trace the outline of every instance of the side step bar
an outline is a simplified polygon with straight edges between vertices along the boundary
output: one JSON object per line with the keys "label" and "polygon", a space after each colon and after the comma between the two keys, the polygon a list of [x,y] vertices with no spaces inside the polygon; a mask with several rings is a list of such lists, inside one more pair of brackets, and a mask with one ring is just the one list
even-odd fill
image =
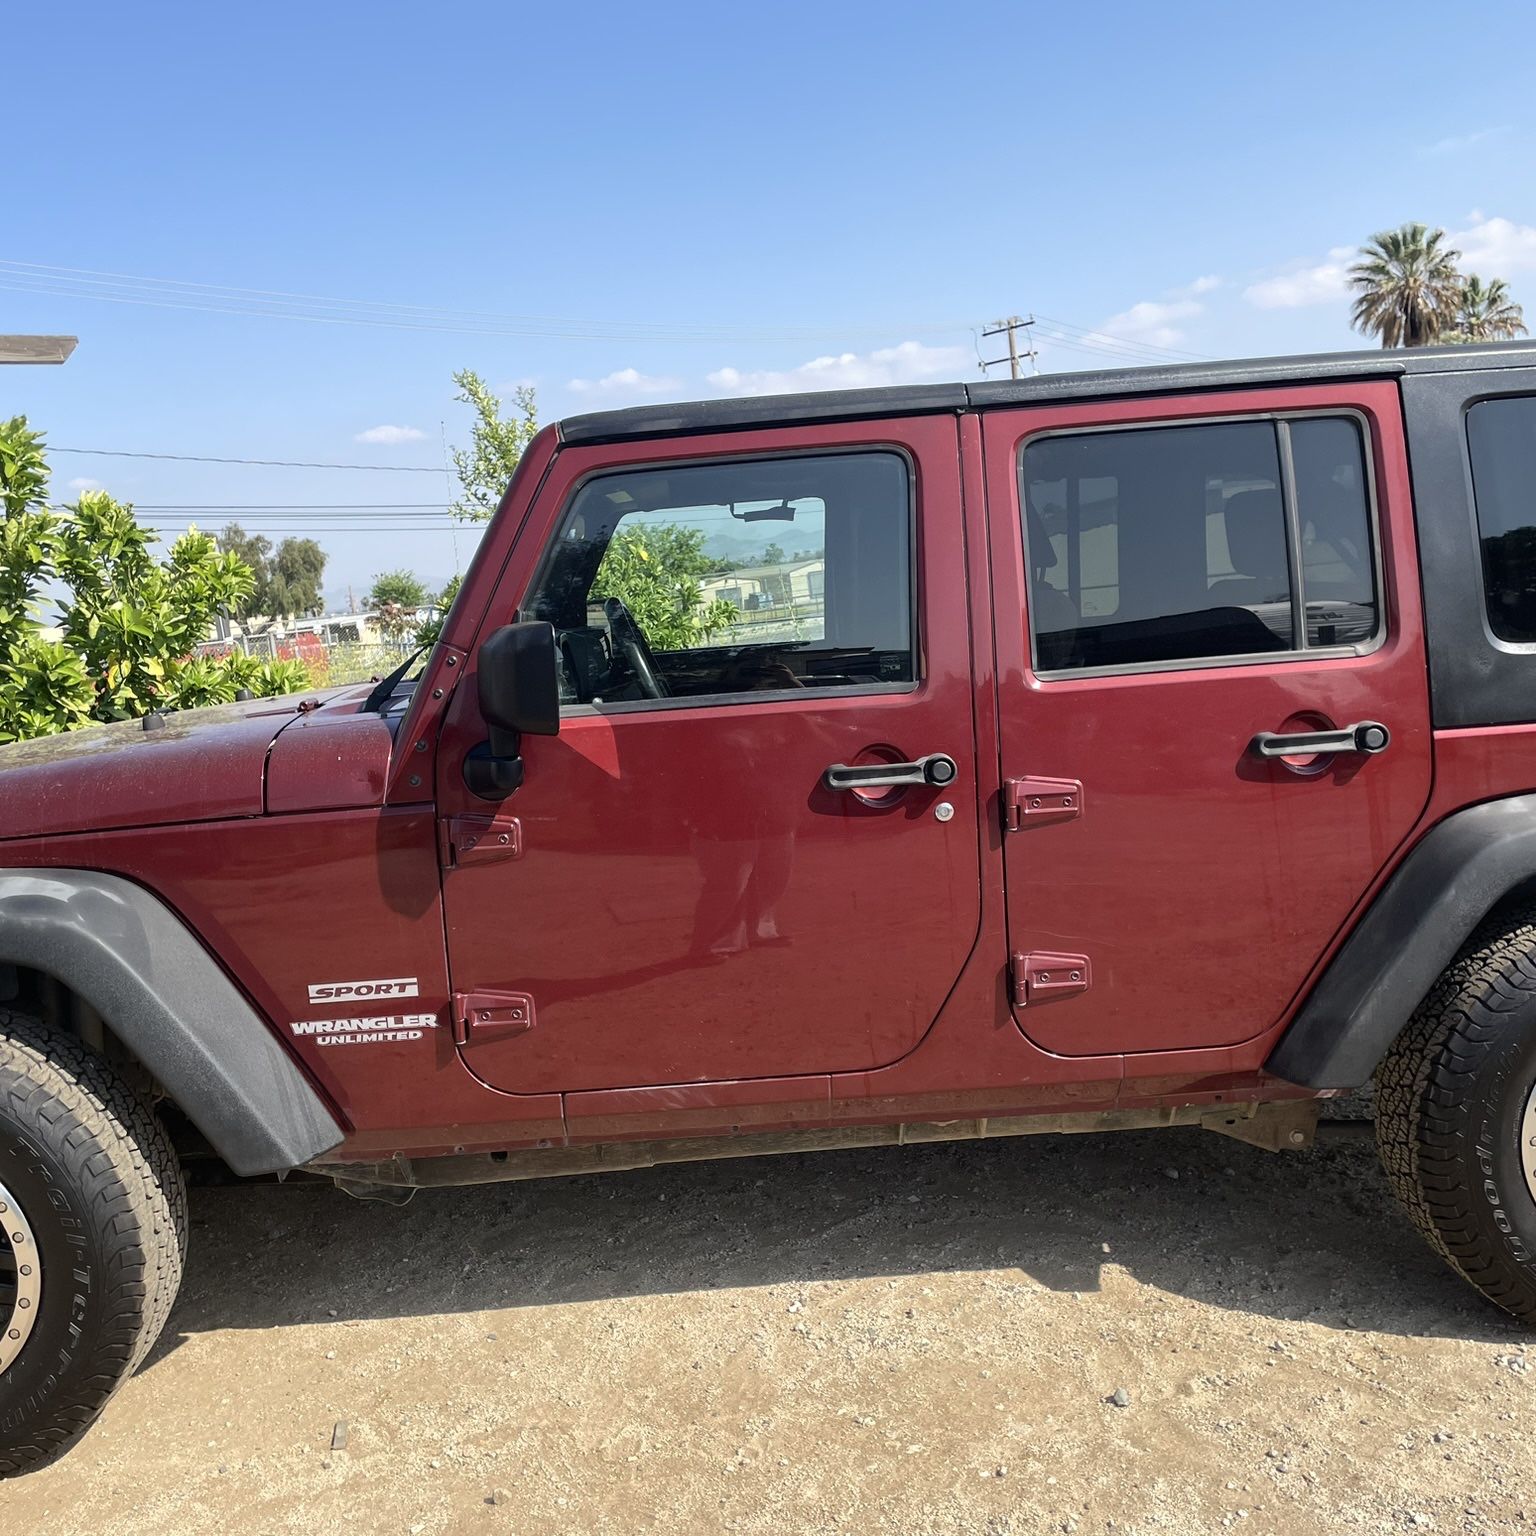
{"label": "side step bar", "polygon": [[560,1148],[461,1154],[419,1159],[400,1157],[367,1164],[313,1163],[307,1171],[332,1178],[339,1188],[358,1197],[400,1201],[416,1188],[457,1186],[645,1168],[672,1163],[1042,1134],[1076,1134],[1195,1125],[1272,1151],[1304,1149],[1313,1143],[1321,1100],[1298,1099],[1259,1103],[1044,1114],[890,1125],[856,1126],[665,1140],[612,1142]]}

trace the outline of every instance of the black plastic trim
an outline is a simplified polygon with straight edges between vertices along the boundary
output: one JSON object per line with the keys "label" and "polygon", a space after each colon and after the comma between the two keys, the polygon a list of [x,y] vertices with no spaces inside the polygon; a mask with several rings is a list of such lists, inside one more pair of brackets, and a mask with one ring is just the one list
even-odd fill
{"label": "black plastic trim", "polygon": [[1526,367],[1536,367],[1536,343],[1520,341],[1487,345],[1364,351],[1051,374],[1019,380],[890,387],[641,406],[566,418],[558,424],[563,444],[587,444],[747,428],[1040,404],[1193,391]]}
{"label": "black plastic trim", "polygon": [[1536,874],[1536,794],[1482,803],[1454,813],[1431,828],[1396,870],[1337,954],[1267,1061],[1267,1072],[1314,1089],[1354,1089],[1368,1080],[1391,1043],[1470,934],[1499,901]]}
{"label": "black plastic trim", "polygon": [[965,411],[969,403],[967,386],[956,383],[808,393],[641,406],[566,418],[558,424],[563,444],[592,443],[785,424],[825,422],[875,416]]}
{"label": "black plastic trim", "polygon": [[1406,379],[1403,386],[1404,417],[1411,468],[1425,612],[1433,724],[1438,730],[1536,721],[1536,647],[1504,641],[1494,635],[1488,621],[1465,417],[1472,404],[1488,399],[1536,394],[1536,376],[1481,369],[1473,372]]}
{"label": "black plastic trim", "polygon": [[34,968],[68,986],[96,1010],[115,1035],[136,1054],[175,1103],[237,1174],[251,1175],[292,1169],[338,1146],[344,1137],[335,1119],[263,1020],[179,918],[150,892],[118,876],[76,869],[0,869],[0,961]]}

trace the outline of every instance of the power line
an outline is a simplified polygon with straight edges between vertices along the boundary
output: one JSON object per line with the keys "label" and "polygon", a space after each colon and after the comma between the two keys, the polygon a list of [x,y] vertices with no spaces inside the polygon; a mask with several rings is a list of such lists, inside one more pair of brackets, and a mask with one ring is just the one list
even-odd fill
{"label": "power line", "polygon": [[440,467],[338,463],[332,462],[293,461],[135,451],[65,448],[48,445],[47,450],[50,454],[66,454],[226,464],[384,472],[441,473]]}
{"label": "power line", "polygon": [[1119,336],[1098,328],[1088,329],[1044,315],[1036,315],[1036,319],[1043,324],[1065,333],[1092,340],[1125,352],[1140,352],[1166,359],[1172,357],[1195,361],[1208,361],[1207,355]]}
{"label": "power line", "polygon": [[[543,315],[521,315],[237,287],[0,259],[0,287],[13,291],[208,312],[400,329],[568,339],[699,343],[822,339],[831,332],[886,334],[891,326],[787,325],[770,328],[724,323],[688,323],[595,320]],[[907,331],[957,331],[958,325],[906,326]]]}

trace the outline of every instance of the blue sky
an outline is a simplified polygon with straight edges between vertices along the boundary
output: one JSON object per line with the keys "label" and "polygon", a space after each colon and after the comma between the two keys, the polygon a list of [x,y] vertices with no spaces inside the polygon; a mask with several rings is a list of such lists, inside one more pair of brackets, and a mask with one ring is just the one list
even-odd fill
{"label": "blue sky", "polygon": [[[63,369],[4,369],[0,412],[24,411],[58,447],[441,468],[443,442],[468,438],[448,377],[468,365],[499,387],[534,382],[545,418],[650,399],[977,376],[975,328],[1009,312],[1040,314],[1040,368],[1350,347],[1342,280],[1350,249],[1374,230],[1413,218],[1448,228],[1477,271],[1504,277],[1536,315],[1536,107],[1528,90],[1536,17],[1529,4],[1485,4],[1467,31],[1440,4],[1290,3],[1282,12],[1232,4],[844,4],[584,6],[337,4],[23,6],[8,16],[0,331],[73,332],[81,346]],[[438,581],[467,559],[475,537],[368,514],[346,523],[327,504],[445,503],[443,474],[262,468],[58,454],[55,492],[88,478],[143,506],[204,508],[145,515],[162,527],[217,526],[257,503],[273,536],[312,527],[331,555],[328,592],[363,591],[374,571],[405,564]]]}

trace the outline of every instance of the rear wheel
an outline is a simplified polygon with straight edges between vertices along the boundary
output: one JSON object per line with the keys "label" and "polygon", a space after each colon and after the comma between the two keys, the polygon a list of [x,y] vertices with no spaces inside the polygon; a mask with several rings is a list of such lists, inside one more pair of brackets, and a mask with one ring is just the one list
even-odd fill
{"label": "rear wheel", "polygon": [[186,1238],[184,1189],[174,1151],[150,1106],[104,1058],[31,1018],[0,1010],[0,1375],[0,1476],[14,1475],[48,1463],[76,1442],[147,1353],[164,1325],[179,1284]]}
{"label": "rear wheel", "polygon": [[1490,1299],[1526,1322],[1536,1321],[1536,905],[1498,915],[1481,927],[1439,979],[1378,1069],[1376,1100],[1377,1145],[1391,1185],[1427,1241],[1461,1275]]}

